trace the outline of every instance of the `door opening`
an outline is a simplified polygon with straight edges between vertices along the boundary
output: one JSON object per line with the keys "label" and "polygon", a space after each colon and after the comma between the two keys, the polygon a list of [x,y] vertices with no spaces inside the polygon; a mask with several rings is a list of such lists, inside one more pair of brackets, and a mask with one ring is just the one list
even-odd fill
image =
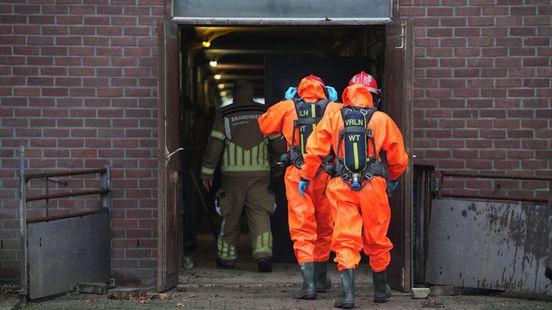
{"label": "door opening", "polygon": [[[287,87],[296,86],[301,77],[312,73],[321,77],[327,84],[335,87],[340,97],[351,76],[363,70],[373,75],[382,89],[386,89],[386,43],[387,27],[383,25],[364,26],[330,26],[199,27],[179,26],[179,74],[178,127],[179,145],[185,147],[179,158],[180,184],[184,199],[178,218],[182,220],[182,228],[178,232],[180,260],[182,268],[183,257],[191,256],[195,259],[216,259],[216,237],[221,218],[216,214],[213,202],[213,189],[208,193],[204,191],[199,180],[201,161],[210,132],[215,108],[232,101],[232,85],[237,78],[246,78],[253,82],[256,100],[269,106],[281,100]],[[282,177],[274,177],[273,183],[278,207],[270,220],[274,238],[273,253],[275,262],[294,262],[287,224],[287,208]],[[238,259],[247,259],[251,257],[246,224],[244,219]],[[405,247],[403,237],[390,236],[397,250]],[[396,268],[403,271],[405,262],[402,258]],[[404,281],[399,281],[395,288],[405,290]],[[215,177],[214,188],[220,185],[220,177]],[[384,97],[383,110],[389,110]],[[404,229],[395,230],[402,234]]]}

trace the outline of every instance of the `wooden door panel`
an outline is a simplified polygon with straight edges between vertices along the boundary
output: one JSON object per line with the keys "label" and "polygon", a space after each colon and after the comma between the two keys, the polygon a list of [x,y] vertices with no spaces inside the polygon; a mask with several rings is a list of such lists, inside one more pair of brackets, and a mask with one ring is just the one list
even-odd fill
{"label": "wooden door panel", "polygon": [[[412,131],[412,66],[411,57],[412,53],[410,29],[406,23],[398,23],[388,25],[386,29],[385,64],[383,91],[383,103],[384,111],[389,114],[401,130],[408,154],[411,155]],[[412,278],[411,255],[412,203],[412,162],[410,162],[406,172],[400,179],[400,186],[393,192],[390,202],[392,213],[392,217],[388,235],[394,245],[391,263],[388,269],[389,282],[394,289],[407,292],[411,290]]]}
{"label": "wooden door panel", "polygon": [[178,68],[178,27],[175,23],[164,22],[158,26],[159,40],[158,68],[159,86],[158,125],[159,156],[158,169],[158,279],[157,287],[159,291],[164,291],[176,286],[178,281],[178,257],[177,230],[179,217],[178,208],[177,187],[179,183],[179,167],[178,152],[169,157],[169,153],[177,150],[179,141],[178,130],[178,117],[179,113],[178,98],[178,83],[179,79]]}

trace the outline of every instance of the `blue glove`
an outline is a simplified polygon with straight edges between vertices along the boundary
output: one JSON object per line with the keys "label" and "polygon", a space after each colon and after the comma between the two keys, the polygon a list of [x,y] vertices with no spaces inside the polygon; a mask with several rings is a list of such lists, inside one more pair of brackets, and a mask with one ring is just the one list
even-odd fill
{"label": "blue glove", "polygon": [[390,184],[389,185],[392,191],[393,191],[398,188],[399,182],[397,181],[390,181]]}
{"label": "blue glove", "polygon": [[328,100],[333,101],[335,101],[334,102],[338,100],[338,96],[337,92],[334,87],[330,86],[326,86],[326,88],[328,96]]}
{"label": "blue glove", "polygon": [[287,91],[286,90],[284,98],[290,100],[294,98],[296,98],[295,97],[297,93],[297,87],[289,87]]}
{"label": "blue glove", "polygon": [[309,187],[310,183],[310,181],[302,178],[301,179],[298,186],[299,193],[303,196],[305,195],[305,191],[307,191]]}

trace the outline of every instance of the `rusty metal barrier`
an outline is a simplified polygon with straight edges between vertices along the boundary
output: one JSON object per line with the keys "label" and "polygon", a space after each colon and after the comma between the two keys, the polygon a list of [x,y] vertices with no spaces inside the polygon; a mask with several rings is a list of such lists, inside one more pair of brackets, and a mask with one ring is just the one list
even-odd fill
{"label": "rusty metal barrier", "polygon": [[[101,209],[106,208],[111,214],[111,170],[108,164],[103,168],[99,169],[92,169],[73,171],[62,171],[41,173],[25,174],[25,166],[24,147],[20,146],[20,151],[19,174],[19,205],[20,227],[20,263],[21,287],[18,293],[27,299],[29,292],[29,256],[27,226],[28,224],[37,223],[83,216],[98,213]],[[100,195],[101,201],[101,207],[95,210],[91,210],[64,214],[58,214],[51,217],[48,213],[48,200],[53,199],[80,196],[86,195]],[[90,175],[93,174],[100,174],[100,188],[93,190],[85,190],[54,193],[50,193],[48,183],[53,182],[67,185],[66,181],[51,180],[51,178],[57,177],[81,175]],[[27,202],[46,200],[46,216],[32,219],[27,219]],[[42,179],[46,181],[46,195],[26,196],[27,183],[34,179]]]}
{"label": "rusty metal barrier", "polygon": [[[438,193],[438,197],[465,198],[485,199],[507,201],[515,201],[539,203],[545,203],[552,207],[552,178],[531,176],[500,175],[480,173],[457,172],[438,171],[439,178]],[[515,197],[508,197],[492,195],[471,194],[455,193],[443,193],[443,186],[445,177],[471,178],[494,179],[525,181],[542,181],[549,182],[549,196],[548,200],[535,198]]]}

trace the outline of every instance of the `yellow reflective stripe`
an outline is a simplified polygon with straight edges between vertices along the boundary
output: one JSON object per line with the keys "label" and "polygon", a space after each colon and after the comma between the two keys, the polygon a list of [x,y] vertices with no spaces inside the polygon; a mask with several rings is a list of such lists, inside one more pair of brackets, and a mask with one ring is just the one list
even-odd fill
{"label": "yellow reflective stripe", "polygon": [[229,164],[229,147],[226,147],[224,151],[223,160],[223,166],[225,166]]}
{"label": "yellow reflective stripe", "polygon": [[267,158],[268,150],[268,142],[264,142],[248,150],[245,150],[233,143],[229,143],[227,146],[223,156],[224,162],[221,170],[226,172],[233,171],[237,172],[240,171],[265,171],[270,169],[269,159]]}
{"label": "yellow reflective stripe", "polygon": [[262,150],[264,146],[262,145],[258,145],[257,152],[257,154],[258,164],[261,165],[263,164],[262,161],[264,157],[261,156]]}
{"label": "yellow reflective stripe", "polygon": [[277,134],[277,135],[270,136],[269,139],[272,140],[281,139],[282,137],[282,135],[281,134]]}
{"label": "yellow reflective stripe", "polygon": [[305,154],[304,145],[304,141],[303,137],[304,135],[300,133],[300,149],[302,154]]}
{"label": "yellow reflective stripe", "polygon": [[230,165],[234,165],[233,166],[237,165],[238,149],[238,148],[234,143],[233,148],[233,161],[230,162]]}
{"label": "yellow reflective stripe", "polygon": [[210,168],[203,166],[201,168],[201,173],[207,175],[213,175],[215,170],[215,169]]}
{"label": "yellow reflective stripe", "polygon": [[315,104],[311,104],[311,116],[312,118],[316,117],[316,106]]}
{"label": "yellow reflective stripe", "polygon": [[272,235],[270,231],[264,233],[257,236],[253,248],[253,255],[260,252],[272,254]]}
{"label": "yellow reflective stripe", "polygon": [[252,164],[252,157],[251,155],[252,151],[251,149],[249,150],[244,150],[244,165],[251,166]]}
{"label": "yellow reflective stripe", "polygon": [[259,145],[259,153],[258,158],[259,160],[263,160],[265,157],[265,147],[264,143],[263,143]]}
{"label": "yellow reflective stripe", "polygon": [[259,146],[257,145],[251,149],[251,166],[258,166],[259,164],[258,150]]}
{"label": "yellow reflective stripe", "polygon": [[358,143],[353,143],[354,162],[354,164],[355,169],[357,169],[359,168],[359,164],[358,149]]}
{"label": "yellow reflective stripe", "polygon": [[259,252],[258,251],[258,249],[262,248],[262,235],[258,235],[256,239],[256,247],[255,245],[253,253]]}
{"label": "yellow reflective stripe", "polygon": [[219,238],[217,242],[217,247],[218,253],[217,253],[220,258],[227,260],[233,260],[237,258],[236,248],[229,243]]}
{"label": "yellow reflective stripe", "polygon": [[232,165],[239,166],[243,165],[243,151],[240,147],[236,146],[235,147],[235,161]]}
{"label": "yellow reflective stripe", "polygon": [[231,143],[228,146],[229,152],[228,165],[235,165],[235,144]]}
{"label": "yellow reflective stripe", "polygon": [[225,135],[225,134],[219,131],[213,130],[212,130],[210,134],[211,137],[216,138],[222,140],[224,140],[226,136]]}
{"label": "yellow reflective stripe", "polygon": [[[262,165],[265,166],[270,167],[269,159],[268,156],[266,156],[261,158],[262,160]],[[267,155],[269,153],[268,148],[268,144],[264,144],[263,147]]]}

